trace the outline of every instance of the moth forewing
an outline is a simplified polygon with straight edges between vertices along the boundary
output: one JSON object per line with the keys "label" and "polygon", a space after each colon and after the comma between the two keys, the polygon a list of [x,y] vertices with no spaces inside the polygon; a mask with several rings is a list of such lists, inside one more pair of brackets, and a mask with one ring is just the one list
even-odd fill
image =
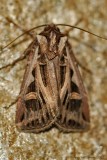
{"label": "moth forewing", "polygon": [[16,119],[16,123],[19,130],[26,132],[39,133],[37,132],[45,131],[51,127],[56,126],[64,132],[83,131],[89,128],[89,112],[86,92],[84,87],[82,81],[79,71],[76,64],[75,58],[69,44],[66,36],[60,32],[59,28],[52,24],[45,27],[43,31],[37,36],[32,44],[30,50],[28,47],[28,55],[29,53],[28,62],[22,84],[19,98],[17,104]]}
{"label": "moth forewing", "polygon": [[[47,38],[41,36],[41,39],[37,37],[37,44],[32,45],[31,49],[29,52],[28,65],[27,65],[24,77],[21,88],[21,90],[17,105],[16,119],[16,123],[19,130],[21,130],[25,132],[30,132],[37,133],[45,130],[49,128],[55,121],[58,114],[58,101],[57,96],[58,98],[58,92],[55,68],[54,67],[55,59],[52,61],[49,60],[45,54],[48,54],[49,51],[46,49],[48,44],[47,43],[43,45],[43,40]],[[46,39],[45,42],[47,42]]]}
{"label": "moth forewing", "polygon": [[[61,98],[64,100],[61,100],[62,104],[61,105],[60,115],[56,122],[56,124],[59,128],[61,130],[64,132],[69,132],[74,131],[72,132],[78,131],[84,131],[89,129],[89,107],[88,103],[87,94],[83,84],[81,76],[79,71],[78,68],[76,60],[72,51],[71,48],[70,44],[68,43],[69,42],[65,43],[65,51],[63,51],[63,56],[64,56],[66,61],[68,61],[65,64],[66,69],[64,73],[65,80],[62,87],[61,92]],[[61,76],[63,76],[62,74]]]}
{"label": "moth forewing", "polygon": [[80,72],[78,68],[78,64],[77,63],[71,47],[69,44],[70,53],[70,55],[68,51],[68,55],[70,62],[71,70],[72,68],[74,72],[74,76],[72,78],[73,82],[76,83],[79,89],[80,94],[82,101],[81,107],[82,105],[81,109],[82,107],[81,111],[82,109],[82,115],[85,122],[87,122],[86,125],[88,122],[88,126],[86,127],[89,127],[90,117],[89,112],[89,108],[88,99],[87,92],[84,86],[82,78]]}

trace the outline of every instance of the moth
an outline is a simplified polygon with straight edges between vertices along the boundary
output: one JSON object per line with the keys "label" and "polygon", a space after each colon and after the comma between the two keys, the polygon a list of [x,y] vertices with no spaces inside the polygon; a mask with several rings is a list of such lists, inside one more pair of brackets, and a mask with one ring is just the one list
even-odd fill
{"label": "moth", "polygon": [[21,88],[17,103],[16,118],[15,122],[18,130],[23,132],[36,133],[43,132],[53,127],[57,127],[60,131],[65,132],[79,132],[88,130],[90,126],[89,106],[88,103],[87,95],[78,67],[75,57],[73,53],[71,44],[70,44],[67,36],[62,33],[58,27],[54,23],[49,25],[45,26],[43,31],[39,34],[35,38],[26,51],[26,53],[28,56],[27,63]]}

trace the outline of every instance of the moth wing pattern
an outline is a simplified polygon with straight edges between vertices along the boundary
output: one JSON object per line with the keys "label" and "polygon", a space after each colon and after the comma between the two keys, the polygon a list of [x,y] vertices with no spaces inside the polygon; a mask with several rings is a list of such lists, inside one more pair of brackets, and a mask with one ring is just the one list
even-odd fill
{"label": "moth wing pattern", "polygon": [[24,76],[22,84],[19,99],[18,97],[16,116],[16,124],[18,129],[24,132],[38,133],[46,130],[53,126],[55,126],[64,132],[75,132],[84,131],[89,129],[89,108],[88,103],[87,96],[77,64],[70,44],[67,37],[63,34],[62,34],[57,26],[53,24],[46,26],[42,32],[35,38],[27,52],[28,56],[28,62]]}
{"label": "moth wing pattern", "polygon": [[65,64],[65,62],[62,64],[63,68],[63,75],[61,73],[61,76],[64,76],[63,79],[63,83],[61,88],[60,97],[61,101],[60,112],[59,118],[57,119],[56,124],[59,129],[64,132],[74,132],[85,131],[89,129],[89,121],[90,123],[89,114],[89,107],[88,103],[87,94],[81,77],[75,57],[73,53],[71,45],[67,42],[67,44],[65,44],[65,50],[62,54],[66,62]]}
{"label": "moth wing pattern", "polygon": [[[46,61],[46,57],[43,55],[41,55],[40,45],[37,39],[38,38],[36,38],[26,52],[27,52],[28,56],[27,64],[23,80],[19,97],[17,102],[16,119],[16,125],[19,131],[27,132],[36,133],[46,130],[51,127],[51,126],[55,121],[58,114],[58,110],[57,105],[54,104],[53,98],[53,91],[50,85],[52,79],[48,72],[47,71],[53,67],[50,62]],[[41,39],[40,42],[41,43],[42,43]]]}

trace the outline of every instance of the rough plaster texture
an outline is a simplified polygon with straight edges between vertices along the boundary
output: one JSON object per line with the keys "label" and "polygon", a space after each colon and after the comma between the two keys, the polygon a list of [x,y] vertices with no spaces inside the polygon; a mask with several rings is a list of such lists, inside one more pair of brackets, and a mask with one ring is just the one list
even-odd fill
{"label": "rough plaster texture", "polygon": [[[7,67],[6,69],[0,70],[0,160],[75,160],[79,159],[86,160],[106,160],[107,154],[107,41],[102,40],[98,38],[78,30],[72,30],[70,33],[70,39],[75,55],[79,61],[81,63],[85,66],[92,71],[92,75],[88,73],[81,69],[81,74],[82,72],[84,82],[87,89],[90,104],[91,126],[90,130],[86,133],[77,133],[73,134],[71,133],[67,134],[61,133],[56,129],[53,129],[45,133],[37,134],[30,134],[20,133],[16,130],[14,121],[15,117],[16,104],[7,109],[3,107],[8,107],[10,103],[14,101],[18,95],[24,71],[24,68],[26,64],[26,59],[18,63],[13,67]],[[0,48],[1,48],[10,42],[15,38],[23,32],[11,23],[7,23],[6,17],[9,17],[21,27],[25,29],[28,29],[41,24],[54,22],[55,23],[65,23],[73,25],[80,19],[82,19],[78,26],[97,34],[107,37],[107,1],[105,0],[45,0],[22,0],[24,1],[16,0],[0,0]],[[0,67],[10,63],[20,56],[27,47],[31,40],[29,36],[25,35],[25,36],[18,40],[17,42],[24,41],[12,48],[7,48],[4,52],[0,53]],[[66,30],[62,26],[62,31]],[[36,35],[36,31],[34,34]]]}

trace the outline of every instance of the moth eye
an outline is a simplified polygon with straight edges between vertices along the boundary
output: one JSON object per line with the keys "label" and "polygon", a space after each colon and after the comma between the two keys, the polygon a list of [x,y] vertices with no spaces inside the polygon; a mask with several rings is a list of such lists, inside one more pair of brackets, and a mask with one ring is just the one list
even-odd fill
{"label": "moth eye", "polygon": [[44,29],[44,31],[48,31],[50,27],[48,26],[47,25]]}

